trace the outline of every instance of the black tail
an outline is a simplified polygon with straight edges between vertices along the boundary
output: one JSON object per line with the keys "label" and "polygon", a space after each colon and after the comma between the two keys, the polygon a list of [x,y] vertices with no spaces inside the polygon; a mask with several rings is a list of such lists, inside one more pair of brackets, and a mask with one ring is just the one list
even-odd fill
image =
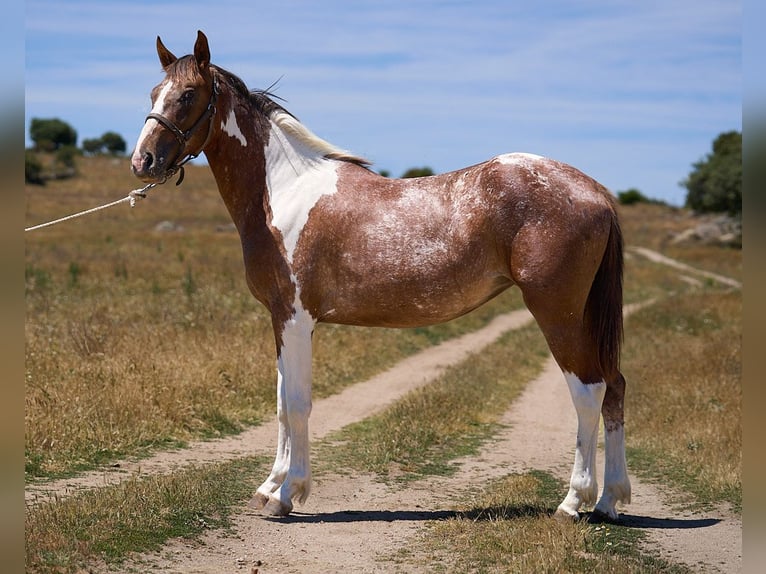
{"label": "black tail", "polygon": [[585,307],[585,323],[598,349],[600,369],[605,378],[611,379],[618,373],[623,332],[623,238],[616,212],[613,207],[610,233],[605,251],[599,268],[595,276]]}

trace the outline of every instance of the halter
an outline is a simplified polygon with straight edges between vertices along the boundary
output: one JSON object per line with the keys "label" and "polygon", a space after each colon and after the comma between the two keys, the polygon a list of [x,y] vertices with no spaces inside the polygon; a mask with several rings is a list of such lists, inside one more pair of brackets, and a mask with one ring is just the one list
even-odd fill
{"label": "halter", "polygon": [[[196,122],[185,132],[170,120],[162,115],[157,113],[151,113],[146,116],[145,122],[150,119],[154,119],[173,134],[176,138],[181,146],[181,150],[176,160],[170,168],[168,169],[163,183],[180,171],[180,175],[176,185],[180,185],[184,178],[184,171],[183,166],[190,161],[196,158],[204,149],[208,143],[212,134],[213,126],[213,120],[216,110],[216,103],[219,93],[218,82],[214,77],[213,84],[213,88],[209,103],[206,109]],[[187,153],[184,157],[184,152],[191,138],[205,120],[208,120],[208,132],[205,140],[202,145],[196,153]]]}

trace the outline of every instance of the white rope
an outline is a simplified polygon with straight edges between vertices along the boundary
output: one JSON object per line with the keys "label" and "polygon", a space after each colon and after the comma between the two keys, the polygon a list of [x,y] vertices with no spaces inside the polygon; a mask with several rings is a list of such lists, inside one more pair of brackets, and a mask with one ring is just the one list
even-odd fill
{"label": "white rope", "polygon": [[119,200],[97,207],[67,216],[56,220],[30,227],[24,229],[25,232],[31,231],[46,227],[79,217],[105,209],[125,202],[129,202],[131,208],[135,206],[137,200],[145,198],[147,190],[155,186],[157,184],[151,183],[143,188],[130,191],[127,196]]}

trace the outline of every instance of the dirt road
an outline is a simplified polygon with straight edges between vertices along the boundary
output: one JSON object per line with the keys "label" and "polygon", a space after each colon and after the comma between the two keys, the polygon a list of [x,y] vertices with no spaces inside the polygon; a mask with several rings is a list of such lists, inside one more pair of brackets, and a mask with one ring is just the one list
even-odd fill
{"label": "dirt road", "polygon": [[[576,417],[559,369],[551,357],[538,378],[530,382],[523,394],[501,420],[506,428],[477,455],[460,460],[460,471],[451,477],[432,477],[409,485],[403,490],[381,484],[369,476],[322,476],[316,481],[309,501],[288,519],[271,519],[247,510],[235,518],[235,537],[212,531],[197,542],[173,541],[160,554],[141,556],[142,565],[156,572],[211,573],[258,569],[258,573],[346,572],[350,573],[431,571],[427,565],[391,563],[391,557],[422,529],[426,521],[449,516],[455,500],[468,498],[490,479],[533,469],[550,471],[565,481],[571,469]],[[648,549],[674,562],[682,562],[702,572],[741,572],[741,519],[724,509],[697,514],[680,513],[665,502],[667,498],[659,489],[632,476],[633,502],[622,510],[625,523],[648,531]],[[354,400],[350,389],[346,399]],[[598,466],[603,469],[602,452]]]}

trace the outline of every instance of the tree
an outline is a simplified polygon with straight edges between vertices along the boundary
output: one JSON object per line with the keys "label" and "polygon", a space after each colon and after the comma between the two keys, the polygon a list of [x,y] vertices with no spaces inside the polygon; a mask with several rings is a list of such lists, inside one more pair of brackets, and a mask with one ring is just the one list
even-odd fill
{"label": "tree", "polygon": [[630,205],[638,203],[648,203],[650,200],[639,190],[635,188],[631,188],[624,191],[617,192],[617,197],[620,204],[625,205]]}
{"label": "tree", "polygon": [[96,155],[103,152],[104,145],[101,138],[85,138],[82,143],[82,149],[85,154],[90,155]]}
{"label": "tree", "polygon": [[686,206],[698,212],[726,212],[732,215],[741,215],[742,207],[742,137],[741,132],[735,131],[722,133],[714,140],[711,153],[703,160],[693,164],[693,170],[681,185],[687,189]]}
{"label": "tree", "polygon": [[112,131],[107,131],[101,137],[102,143],[107,152],[113,155],[120,155],[125,153],[127,146],[126,142],[122,137],[122,136]]}
{"label": "tree", "polygon": [[112,131],[107,131],[99,138],[92,138],[83,140],[82,147],[83,152],[89,155],[95,155],[107,153],[113,155],[121,155],[125,153],[127,145],[122,136],[117,133]]}
{"label": "tree", "polygon": [[30,137],[35,144],[35,148],[39,151],[54,151],[65,146],[75,146],[77,139],[77,132],[67,123],[57,118],[48,119],[32,118],[30,125]]}
{"label": "tree", "polygon": [[411,168],[406,171],[402,176],[402,178],[412,178],[430,176],[434,174],[433,170],[429,167],[425,167],[415,168]]}

